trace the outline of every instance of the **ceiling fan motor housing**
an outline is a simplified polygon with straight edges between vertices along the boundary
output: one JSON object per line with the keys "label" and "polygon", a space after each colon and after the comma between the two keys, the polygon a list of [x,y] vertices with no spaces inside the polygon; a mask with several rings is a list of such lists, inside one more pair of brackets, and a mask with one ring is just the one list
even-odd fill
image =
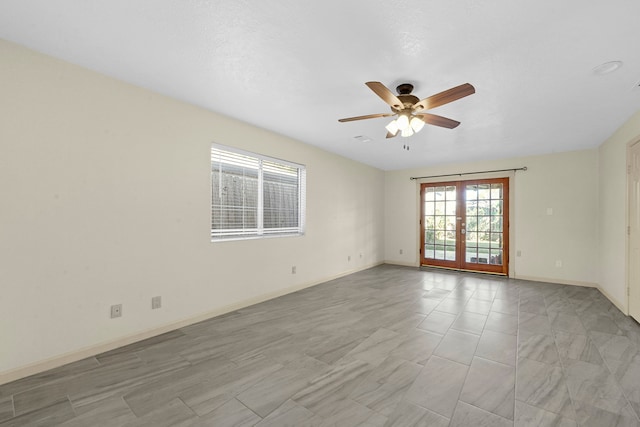
{"label": "ceiling fan motor housing", "polygon": [[404,109],[410,108],[420,100],[418,98],[410,93],[413,91],[414,85],[407,83],[398,85],[396,89],[398,93],[398,98],[403,104]]}

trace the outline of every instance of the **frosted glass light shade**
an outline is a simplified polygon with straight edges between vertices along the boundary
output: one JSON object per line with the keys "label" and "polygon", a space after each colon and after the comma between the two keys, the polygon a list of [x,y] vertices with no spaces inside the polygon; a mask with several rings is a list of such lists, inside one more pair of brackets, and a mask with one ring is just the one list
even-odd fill
{"label": "frosted glass light shade", "polygon": [[397,124],[396,120],[393,120],[385,127],[388,132],[394,135],[397,133],[399,129]]}
{"label": "frosted glass light shade", "polygon": [[401,130],[401,136],[404,137],[408,137],[413,135],[414,133],[414,131],[410,128],[412,127],[408,127],[405,129]]}
{"label": "frosted glass light shade", "polygon": [[417,117],[413,117],[410,122],[410,125],[413,131],[416,133],[418,132],[424,127],[425,123],[423,120]]}
{"label": "frosted glass light shade", "polygon": [[396,121],[398,128],[402,131],[406,130],[406,129],[410,128],[409,119],[407,115],[401,114]]}

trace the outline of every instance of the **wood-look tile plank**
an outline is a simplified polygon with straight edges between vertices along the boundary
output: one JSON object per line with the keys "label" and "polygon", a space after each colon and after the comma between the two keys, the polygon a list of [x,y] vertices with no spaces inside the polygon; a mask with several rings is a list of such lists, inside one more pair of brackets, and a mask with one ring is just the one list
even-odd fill
{"label": "wood-look tile plank", "polygon": [[549,365],[533,360],[523,358],[518,360],[516,375],[516,399],[520,401],[561,415],[575,420],[575,413],[561,366]]}
{"label": "wood-look tile plank", "polygon": [[514,423],[510,420],[468,404],[464,402],[459,401],[451,420],[450,427],[511,427]]}
{"label": "wood-look tile plank", "polygon": [[91,426],[110,427],[120,427],[126,424],[136,421],[136,417],[124,400],[120,397],[113,397],[102,401],[74,409],[77,416],[60,425],[60,427],[87,427]]}
{"label": "wood-look tile plank", "polygon": [[336,404],[347,397],[357,386],[372,371],[372,366],[365,362],[358,360],[354,360],[342,365],[338,365],[330,369],[322,375],[312,380],[308,385],[293,396],[292,400],[324,418],[332,415],[336,408]]}
{"label": "wood-look tile plank", "polygon": [[408,402],[402,402],[388,419],[387,423],[383,426],[388,427],[414,427],[418,426],[433,427],[448,427],[450,419],[421,407]]}
{"label": "wood-look tile plank", "polygon": [[462,332],[451,329],[447,333],[443,338],[438,346],[433,353],[434,355],[468,365],[470,365],[477,347],[480,336],[478,335]]}
{"label": "wood-look tile plank", "polygon": [[0,427],[22,427],[26,426],[35,427],[45,427],[59,425],[75,417],[75,414],[69,400],[65,398],[52,403],[48,406],[36,409],[6,420],[0,423]]}
{"label": "wood-look tile plank", "polygon": [[510,420],[514,419],[515,385],[515,367],[477,357],[474,357],[460,395],[460,400],[469,404]]}
{"label": "wood-look tile plank", "polygon": [[36,387],[41,387],[50,384],[61,382],[67,382],[71,378],[100,366],[100,363],[93,357],[74,362],[43,372],[8,383],[0,386],[0,398],[4,398],[9,397],[14,394],[20,393]]}
{"label": "wood-look tile plank", "polygon": [[135,414],[140,417],[145,415],[159,408],[178,397],[182,392],[194,386],[204,383],[208,383],[215,380],[220,376],[237,368],[236,364],[223,357],[218,358],[207,361],[197,365],[187,367],[170,373],[162,377],[149,381],[134,388],[123,395],[124,399]]}
{"label": "wood-look tile plank", "polygon": [[300,405],[290,399],[274,411],[257,424],[256,427],[312,427],[319,427],[323,421],[322,418]]}
{"label": "wood-look tile plank", "polygon": [[576,421],[568,418],[562,417],[561,415],[538,408],[516,400],[515,413],[515,427],[538,427],[542,426],[565,427],[578,427]]}
{"label": "wood-look tile plank", "polygon": [[475,355],[486,359],[510,365],[515,366],[516,362],[517,348],[517,336],[506,334],[489,330],[484,330],[480,338]]}
{"label": "wood-look tile plank", "polygon": [[11,396],[0,399],[0,422],[14,417],[13,400]]}
{"label": "wood-look tile plank", "polygon": [[307,378],[300,376],[296,372],[283,368],[267,376],[255,384],[246,389],[235,397],[248,408],[261,417],[264,417],[280,406],[299,390],[306,386],[308,382]]}
{"label": "wood-look tile plank", "polygon": [[402,399],[418,375],[423,366],[398,358],[390,357],[372,371],[354,390],[351,394],[350,398],[384,416],[390,416],[395,410],[398,404]]}
{"label": "wood-look tile plank", "polygon": [[418,326],[418,328],[428,331],[444,335],[448,331],[450,326],[455,320],[457,316],[454,314],[441,312],[437,311],[432,311]]}
{"label": "wood-look tile plank", "polygon": [[436,356],[432,356],[407,392],[405,400],[449,418],[453,415],[457,400],[464,383],[468,369],[466,365]]}
{"label": "wood-look tile plank", "polygon": [[142,417],[138,418],[123,425],[123,427],[140,427],[144,426],[165,427],[191,427],[197,424],[199,420],[196,414],[179,399],[176,398],[165,405],[149,413]]}
{"label": "wood-look tile plank", "polygon": [[197,425],[202,427],[207,426],[223,426],[246,427],[250,427],[255,425],[262,420],[261,418],[236,399],[231,399],[226,403],[210,413],[204,416],[200,417],[200,421]]}

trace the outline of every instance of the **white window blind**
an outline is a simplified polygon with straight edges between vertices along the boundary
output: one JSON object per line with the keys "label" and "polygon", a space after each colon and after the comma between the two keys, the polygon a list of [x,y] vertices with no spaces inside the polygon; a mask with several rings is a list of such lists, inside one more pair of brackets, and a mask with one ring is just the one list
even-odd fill
{"label": "white window blind", "polygon": [[212,182],[212,223],[211,234],[212,240],[221,240],[262,237],[272,235],[304,234],[306,172],[305,166],[231,148],[213,144],[211,150]]}

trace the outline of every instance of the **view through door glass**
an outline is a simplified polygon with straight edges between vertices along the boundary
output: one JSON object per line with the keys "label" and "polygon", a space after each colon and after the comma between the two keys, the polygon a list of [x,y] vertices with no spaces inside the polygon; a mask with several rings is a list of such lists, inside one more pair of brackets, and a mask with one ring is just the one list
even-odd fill
{"label": "view through door glass", "polygon": [[508,216],[508,178],[427,184],[421,184],[421,264],[425,265],[502,274],[507,274],[508,238],[507,220]]}

